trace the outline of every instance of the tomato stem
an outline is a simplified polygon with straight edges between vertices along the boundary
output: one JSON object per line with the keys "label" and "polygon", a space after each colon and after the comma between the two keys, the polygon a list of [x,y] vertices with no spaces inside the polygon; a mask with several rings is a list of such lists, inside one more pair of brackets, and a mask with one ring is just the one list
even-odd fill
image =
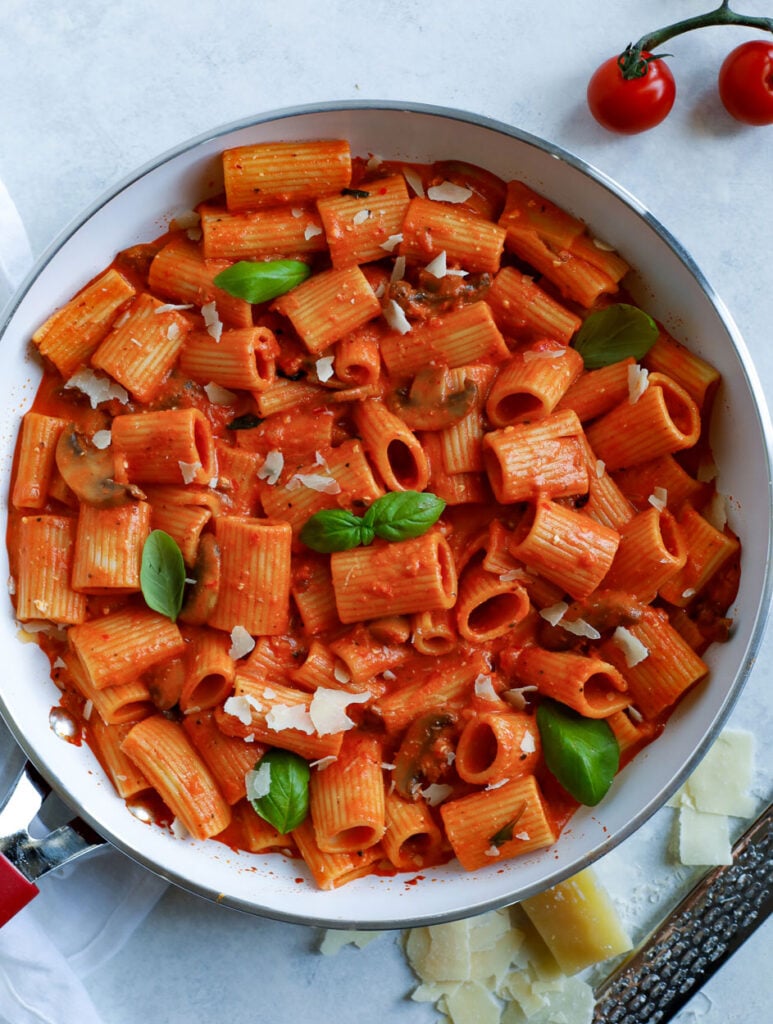
{"label": "tomato stem", "polygon": [[669,54],[652,54],[654,49],[673,37],[695,29],[716,25],[735,25],[754,28],[773,33],[773,18],[743,15],[731,10],[728,0],[723,0],[719,7],[711,11],[685,19],[645,35],[634,44],[629,44],[621,55],[618,62],[624,79],[632,79],[641,77],[646,73],[647,65],[650,61],[660,59]]}

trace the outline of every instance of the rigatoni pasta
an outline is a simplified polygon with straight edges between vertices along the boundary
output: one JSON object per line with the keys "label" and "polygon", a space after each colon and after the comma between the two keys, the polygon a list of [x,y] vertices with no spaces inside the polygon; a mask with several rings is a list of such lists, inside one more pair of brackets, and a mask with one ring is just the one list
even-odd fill
{"label": "rigatoni pasta", "polygon": [[[257,857],[272,851],[304,859],[313,883],[328,890],[370,872],[417,871],[455,857],[467,871],[498,870],[504,860],[556,844],[578,798],[570,771],[556,766],[547,714],[593,731],[624,763],[658,735],[677,700],[706,677],[705,648],[727,636],[739,569],[739,541],[725,522],[715,484],[706,482],[708,424],[719,375],[640,311],[625,290],[626,259],[595,242],[585,223],[515,177],[506,182],[467,165],[421,165],[353,157],[344,139],[247,144],[222,154],[224,193],[200,203],[201,239],[174,227],[137,258],[125,252],[39,327],[32,339],[44,380],[19,432],[8,536],[15,615],[48,653],[57,685],[121,799],[152,790],[196,840],[217,837]],[[307,805],[298,821],[279,828],[261,803],[287,765],[298,767]],[[593,339],[596,316],[639,317],[651,339],[644,356]]]}

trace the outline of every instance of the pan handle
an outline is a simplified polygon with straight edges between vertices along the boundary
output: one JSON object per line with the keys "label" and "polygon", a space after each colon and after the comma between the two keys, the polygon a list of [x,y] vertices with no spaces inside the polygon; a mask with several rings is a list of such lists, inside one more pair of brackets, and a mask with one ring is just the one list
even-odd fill
{"label": "pan handle", "polygon": [[[35,882],[49,872],[101,847],[105,842],[91,827],[77,817],[41,838],[33,838],[25,827],[5,836],[0,835],[0,928],[32,900],[39,890]],[[15,826],[24,821],[28,823],[39,809],[51,788],[28,762],[1,816],[4,822],[12,820]]]}

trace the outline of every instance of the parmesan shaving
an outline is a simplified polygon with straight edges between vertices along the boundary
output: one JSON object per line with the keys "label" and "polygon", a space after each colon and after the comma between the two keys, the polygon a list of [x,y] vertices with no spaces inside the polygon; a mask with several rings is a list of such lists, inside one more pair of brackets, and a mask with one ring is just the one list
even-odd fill
{"label": "parmesan shaving", "polygon": [[717,491],[712,497],[709,503],[702,511],[704,518],[716,529],[720,532],[723,532],[728,522],[728,504],[726,496]]}
{"label": "parmesan shaving", "polygon": [[528,575],[523,569],[515,568],[499,574],[499,580],[503,582],[523,581],[528,579]]}
{"label": "parmesan shaving", "polygon": [[405,275],[406,263],[406,258],[403,256],[399,256],[395,259],[390,276],[390,283],[395,283],[395,282],[403,279]]}
{"label": "parmesan shaving", "polygon": [[463,203],[473,195],[472,190],[466,187],[457,185],[449,181],[445,181],[438,185],[432,186],[427,190],[427,197],[434,201],[439,201],[457,204]]}
{"label": "parmesan shaving", "polygon": [[154,310],[154,314],[160,314],[162,313],[180,310],[187,310],[193,308],[192,304],[180,304],[167,303],[157,306]]}
{"label": "parmesan shaving", "polygon": [[344,946],[352,944],[361,950],[383,933],[379,931],[346,931],[330,929],[326,931],[319,948],[321,953],[327,956],[337,954]]}
{"label": "parmesan shaving", "polygon": [[525,731],[520,743],[520,750],[525,754],[535,753],[536,749],[536,745],[534,735],[529,731]]}
{"label": "parmesan shaving", "polygon": [[536,360],[561,358],[565,356],[566,349],[560,348],[561,349],[541,350],[527,350],[523,352],[523,360],[525,364]]}
{"label": "parmesan shaving", "polygon": [[112,441],[112,434],[110,430],[99,430],[93,435],[92,440],[94,447],[100,450],[103,450],[109,447]]}
{"label": "parmesan shaving", "polygon": [[267,454],[262,466],[257,471],[257,475],[259,479],[264,480],[271,486],[276,484],[283,469],[284,465],[284,456],[279,450],[271,450]]}
{"label": "parmesan shaving", "polygon": [[180,469],[183,481],[186,485],[194,482],[197,472],[203,467],[199,461],[188,463],[178,459],[178,465]]}
{"label": "parmesan shaving", "polygon": [[425,268],[426,272],[438,279],[445,277],[447,273],[447,260],[446,251],[442,250]]}
{"label": "parmesan shaving", "polygon": [[315,728],[308,711],[303,704],[293,705],[275,704],[266,715],[266,725],[273,731],[279,732],[288,729],[294,729],[309,735],[314,734]]}
{"label": "parmesan shaving", "polygon": [[240,625],[235,625],[230,634],[231,640],[231,645],[228,653],[231,660],[237,660],[243,657],[255,648],[255,641],[246,629]]}
{"label": "parmesan shaving", "polygon": [[443,784],[434,783],[418,791],[421,795],[430,806],[437,806],[453,794],[453,787]]}
{"label": "parmesan shaving", "polygon": [[179,339],[181,333],[180,328],[178,323],[173,322],[168,325],[166,334],[169,341],[175,341]]}
{"label": "parmesan shaving", "polygon": [[389,236],[384,242],[380,243],[380,248],[381,248],[388,252],[392,252],[396,247],[399,244],[403,241],[403,237],[402,233],[398,233]]}
{"label": "parmesan shaving", "polygon": [[243,725],[247,726],[251,724],[252,720],[252,710],[249,703],[245,697],[241,696],[231,696],[224,701],[223,710],[226,714],[236,717]]}
{"label": "parmesan shaving", "polygon": [[648,498],[648,503],[660,511],[667,509],[668,497],[667,489],[657,486],[653,488],[653,492]]}
{"label": "parmesan shaving", "polygon": [[527,686],[512,688],[507,690],[502,693],[502,697],[512,706],[517,710],[524,710],[527,704],[525,694],[539,691],[537,686],[531,685]]}
{"label": "parmesan shaving", "polygon": [[328,755],[317,760],[310,762],[310,767],[315,768],[319,771],[323,771],[332,764],[338,760],[337,756],[333,755]]}
{"label": "parmesan shaving", "polygon": [[318,381],[325,382],[332,378],[334,374],[333,366],[334,362],[334,356],[327,356],[321,358],[316,361],[315,365]]}
{"label": "parmesan shaving", "polygon": [[259,799],[269,794],[271,783],[271,763],[267,761],[260,764],[257,769],[248,771],[245,775],[246,795],[247,799],[251,801]]}
{"label": "parmesan shaving", "polygon": [[190,838],[190,834],[184,823],[179,818],[175,817],[171,823],[170,829],[174,837],[180,840],[185,840]]}
{"label": "parmesan shaving", "polygon": [[320,474],[294,474],[287,483],[286,489],[290,491],[296,490],[302,486],[314,491],[333,495],[341,493],[341,487],[337,480],[333,477]]}
{"label": "parmesan shaving", "polygon": [[216,342],[220,342],[223,326],[216,307],[216,303],[213,301],[202,306],[201,311],[205,324],[207,332]]}
{"label": "parmesan shaving", "polygon": [[321,235],[324,232],[320,226],[309,223],[304,230],[304,239],[307,241],[314,237]]}
{"label": "parmesan shaving", "polygon": [[491,677],[486,675],[481,674],[476,677],[474,684],[474,692],[477,697],[485,700],[498,701],[499,697],[493,686]]}
{"label": "parmesan shaving", "polygon": [[356,694],[345,691],[329,689],[319,686],[315,691],[309,709],[310,718],[318,735],[321,736],[346,731],[352,728],[356,724],[345,712],[347,705],[354,703],[366,703],[370,698],[370,694],[366,692]]}
{"label": "parmesan shaving", "polygon": [[553,626],[559,625],[568,608],[568,603],[561,601],[555,604],[539,610],[539,615]]}
{"label": "parmesan shaving", "polygon": [[649,655],[649,651],[645,645],[633,634],[623,626],[619,626],[615,630],[612,637],[613,641],[622,651],[624,655],[627,667],[631,668],[645,660]]}
{"label": "parmesan shaving", "polygon": [[581,618],[571,621],[561,621],[562,628],[574,635],[594,640],[600,639],[601,633],[593,627],[587,622]]}
{"label": "parmesan shaving", "polygon": [[96,409],[100,403],[115,399],[122,404],[127,404],[129,400],[129,395],[127,391],[108,377],[100,375],[89,369],[82,369],[73,374],[64,384],[65,389],[76,388],[89,398],[92,409]]}
{"label": "parmesan shaving", "polygon": [[197,227],[200,223],[200,216],[197,211],[190,209],[174,214],[171,220],[171,226],[175,229],[180,230],[184,230]]}
{"label": "parmesan shaving", "polygon": [[606,465],[604,461],[600,459],[597,459],[595,465],[595,472],[598,479],[602,479],[605,473]]}
{"label": "parmesan shaving", "polygon": [[648,370],[636,364],[633,364],[628,367],[627,375],[629,399],[629,404],[635,404],[645,391],[649,385],[648,376]]}
{"label": "parmesan shaving", "polygon": [[214,382],[210,382],[209,384],[205,385],[204,390],[210,402],[215,405],[224,406],[229,406],[234,404],[237,398],[236,394]]}
{"label": "parmesan shaving", "polygon": [[355,213],[352,219],[354,225],[359,225],[371,218],[371,211],[367,209],[362,209]]}
{"label": "parmesan shaving", "polygon": [[399,333],[404,335],[411,330],[411,325],[406,316],[404,311],[395,300],[391,299],[387,303],[383,311],[384,317],[391,328]]}
{"label": "parmesan shaving", "polygon": [[425,197],[425,192],[421,178],[416,171],[409,167],[403,167],[403,174],[407,182],[410,187],[418,197],[423,198]]}
{"label": "parmesan shaving", "polygon": [[336,662],[333,674],[336,681],[342,684],[350,683],[351,675],[341,662]]}

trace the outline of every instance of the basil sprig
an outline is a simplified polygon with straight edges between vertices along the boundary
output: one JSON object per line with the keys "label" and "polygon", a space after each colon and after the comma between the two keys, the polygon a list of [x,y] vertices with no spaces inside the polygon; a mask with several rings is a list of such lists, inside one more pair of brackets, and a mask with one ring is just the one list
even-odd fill
{"label": "basil sprig", "polygon": [[607,721],[585,718],[567,707],[553,701],[546,701],[539,705],[536,716],[546,763],[549,770],[564,788],[583,805],[594,806],[604,797],[611,785],[619,766],[619,746]]}
{"label": "basil sprig", "polygon": [[186,574],[183,558],[180,548],[171,536],[162,530],[154,530],[148,535],[142,550],[140,573],[140,583],[143,596],[147,606],[175,622],[182,606]]}
{"label": "basil sprig", "polygon": [[252,303],[262,303],[284,294],[308,278],[311,272],[310,266],[302,261],[290,259],[281,259],[270,261],[238,261],[214,277],[214,284],[234,296]]}
{"label": "basil sprig", "polygon": [[251,804],[258,815],[268,822],[281,834],[287,834],[300,825],[307,816],[309,808],[309,782],[310,772],[308,763],[298,755],[282,749],[271,749],[256,763],[256,771],[265,765],[269,765],[269,792],[263,796],[251,800]]}
{"label": "basil sprig", "polygon": [[597,369],[632,357],[638,361],[646,354],[655,342],[659,332],[655,321],[641,309],[629,304],[619,303],[591,313],[582,324],[573,343],[574,348],[581,354],[586,369]]}
{"label": "basil sprig", "polygon": [[338,509],[324,510],[312,516],[301,529],[300,538],[309,548],[322,553],[330,553],[369,545],[377,537],[393,542],[421,536],[431,528],[443,512],[446,502],[430,492],[402,491],[387,493],[373,502],[362,517],[348,510]]}

